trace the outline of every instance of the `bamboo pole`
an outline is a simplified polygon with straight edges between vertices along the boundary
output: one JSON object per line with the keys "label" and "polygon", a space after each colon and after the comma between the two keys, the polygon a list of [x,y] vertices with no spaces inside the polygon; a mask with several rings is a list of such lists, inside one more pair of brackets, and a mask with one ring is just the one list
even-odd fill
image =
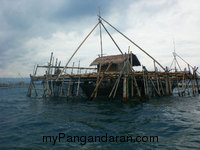
{"label": "bamboo pole", "polygon": [[41,97],[45,98],[46,96],[46,89],[44,81],[43,84],[43,96]]}
{"label": "bamboo pole", "polygon": [[176,80],[177,86],[178,94],[180,97],[180,93],[179,84],[178,77],[176,75]]}
{"label": "bamboo pole", "polygon": [[149,77],[148,72],[146,68],[144,67],[143,67],[146,73],[147,77],[151,82],[156,92],[159,96],[161,96],[156,87],[150,76]]}
{"label": "bamboo pole", "polygon": [[129,61],[129,48],[128,51],[128,56],[125,52],[126,64],[126,70],[124,74],[123,83],[123,101],[127,101],[128,99],[128,80],[129,68],[132,66],[129,66],[130,62]]}
{"label": "bamboo pole", "polygon": [[149,96],[147,92],[147,88],[146,81],[145,73],[144,66],[142,66],[143,77],[144,89],[145,96],[146,96],[150,97]]}
{"label": "bamboo pole", "polygon": [[166,89],[166,94],[169,95],[170,93],[170,86],[169,88],[170,84],[169,86],[169,80],[168,71],[169,73],[167,66],[166,68],[165,75]]}
{"label": "bamboo pole", "polygon": [[[99,22],[100,38],[100,42],[101,52],[101,58],[103,55],[103,50],[102,41],[102,37],[101,24],[101,18],[99,17],[99,20],[98,18]],[[99,10],[99,14],[100,17],[100,9]]]}
{"label": "bamboo pole", "polygon": [[193,74],[192,75],[193,77],[192,82],[192,86],[193,96],[195,96],[195,73],[193,68]]}
{"label": "bamboo pole", "polygon": [[32,91],[32,77],[30,73],[30,81],[28,90],[27,95],[29,97],[31,97]]}
{"label": "bamboo pole", "polygon": [[50,96],[49,83],[48,75],[46,71],[46,85],[48,96]]}
{"label": "bamboo pole", "polygon": [[184,84],[185,80],[184,82],[185,78],[185,73],[183,73],[182,83],[182,97],[184,94],[183,93],[185,93],[184,87],[186,86],[184,85],[185,83]]}
{"label": "bamboo pole", "polygon": [[126,86],[127,82],[127,77],[125,76],[123,80],[123,99],[125,102],[128,98],[127,91],[127,84]]}
{"label": "bamboo pole", "polygon": [[51,68],[50,71],[51,76],[53,73],[53,69],[54,61],[54,57],[52,57],[52,61],[50,65]]}
{"label": "bamboo pole", "polygon": [[[76,97],[78,97],[79,93],[80,84],[81,74],[81,69],[80,68],[78,73],[79,73],[79,77],[78,81],[77,90]],[[79,65],[78,66],[80,67],[80,62],[79,60]]]}
{"label": "bamboo pole", "polygon": [[[113,100],[115,98],[116,92],[117,91],[120,80],[121,77],[123,72],[124,72],[125,66],[126,66],[126,62],[125,61],[122,69],[123,70],[121,70],[119,75],[111,91],[109,95],[109,99],[112,95],[113,94]],[[114,92],[114,94],[112,93]]]}
{"label": "bamboo pole", "polygon": [[[189,66],[193,69],[194,69],[193,66],[192,66],[186,61],[176,53],[175,52],[176,56],[177,56]],[[199,73],[198,70],[197,72]]]}
{"label": "bamboo pole", "polygon": [[[101,72],[101,68],[102,64],[100,62],[99,66],[99,70],[98,71],[96,84],[98,84]],[[94,99],[96,99],[98,91],[98,88],[95,92],[94,97]]]}
{"label": "bamboo pole", "polygon": [[35,70],[35,71],[33,75],[36,76],[38,67],[38,63]]}
{"label": "bamboo pole", "polygon": [[[131,75],[131,96],[133,99],[134,95],[134,88],[133,79]],[[131,65],[132,67],[133,63],[132,51],[130,52],[131,58]]]}
{"label": "bamboo pole", "polygon": [[133,74],[134,84],[135,84],[137,91],[139,97],[141,98],[141,93],[138,86],[134,73]]}
{"label": "bamboo pole", "polygon": [[143,52],[152,59],[165,71],[165,68],[155,59],[149,54],[135,43],[129,38],[117,29],[104,19],[100,16],[99,16],[101,19],[114,29],[128,40]]}
{"label": "bamboo pole", "polygon": [[49,66],[47,73],[49,76],[50,72],[51,66],[53,56],[53,52],[51,52],[51,56],[50,59],[48,67]]}
{"label": "bamboo pole", "polygon": [[105,27],[103,23],[101,21],[101,24],[107,33],[110,37],[114,43],[115,45],[118,49],[123,56],[123,53],[116,42],[115,41],[111,35]]}
{"label": "bamboo pole", "polygon": [[199,86],[198,82],[197,78],[198,79],[196,72],[198,68],[194,68],[194,74],[193,72],[194,76],[194,78],[196,85],[198,95],[199,94],[200,94]]}
{"label": "bamboo pole", "polygon": [[171,96],[172,94],[173,91],[172,90],[172,83],[170,77],[168,77],[169,85],[169,91]]}
{"label": "bamboo pole", "polygon": [[35,93],[36,96],[38,96],[38,95],[35,84],[34,84],[33,80],[31,80]]}
{"label": "bamboo pole", "polygon": [[159,81],[161,88],[162,94],[165,95],[165,92],[163,86],[162,80],[161,80],[159,76]]}
{"label": "bamboo pole", "polygon": [[113,96],[113,100],[115,98],[116,94],[120,81],[121,75],[116,85]]}
{"label": "bamboo pole", "polygon": [[[54,74],[56,74],[56,71],[58,63],[58,58],[56,58],[55,65]],[[52,65],[52,67],[53,67],[53,66]]]}
{"label": "bamboo pole", "polygon": [[157,83],[158,95],[162,96],[161,95],[160,88],[158,76],[157,69],[155,62],[156,61],[153,61],[154,63],[155,76]]}
{"label": "bamboo pole", "polygon": [[[68,84],[70,84],[68,86],[67,97],[69,97],[71,84],[71,79],[70,79]],[[73,75],[73,69],[75,62],[73,62],[72,68],[71,75]]]}
{"label": "bamboo pole", "polygon": [[98,89],[99,86],[103,80],[104,76],[104,73],[108,71],[112,64],[113,63],[109,63],[108,67],[107,68],[103,74],[100,80],[96,86],[96,87],[90,97],[90,99],[92,99],[95,93]]}
{"label": "bamboo pole", "polygon": [[99,21],[95,26],[89,33],[81,43],[72,55],[68,61],[63,69],[63,71],[62,69],[58,76],[56,80],[57,81],[68,65],[74,56],[83,44],[91,34],[99,24]]}
{"label": "bamboo pole", "polygon": [[36,65],[35,63],[33,70],[33,76],[35,73]]}
{"label": "bamboo pole", "polygon": [[[53,80],[51,78],[51,96],[54,96],[54,91]],[[50,77],[52,77],[53,72],[53,68],[52,67],[54,64],[54,58],[53,56],[51,66]]]}

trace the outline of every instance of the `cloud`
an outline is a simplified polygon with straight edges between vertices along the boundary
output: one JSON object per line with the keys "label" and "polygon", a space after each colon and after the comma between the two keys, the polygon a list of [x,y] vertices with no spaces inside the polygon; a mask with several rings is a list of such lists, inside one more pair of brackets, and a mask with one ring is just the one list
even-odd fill
{"label": "cloud", "polygon": [[[148,0],[128,0],[124,1],[120,0],[113,0],[109,1],[105,0],[100,1],[96,0],[78,0],[74,1],[70,0],[61,0],[57,1],[51,0],[45,0],[41,1],[37,0],[31,1],[22,0],[16,1],[8,1],[2,0],[0,4],[0,77],[16,77],[20,71],[21,76],[28,76],[32,71],[34,64],[44,64],[49,61],[50,53],[53,51],[55,55],[64,65],[77,47],[87,34],[97,22],[98,7],[100,7],[102,16],[108,21],[133,40],[165,66],[169,66],[172,60],[173,44],[173,39],[175,39],[176,47],[176,51],[193,65],[199,65],[199,52],[200,46],[199,42],[200,34],[199,30],[200,22],[200,5],[197,0],[193,0],[189,1],[185,0]],[[81,48],[73,60],[77,62],[81,59],[81,64],[87,66],[100,52],[100,47],[98,31],[97,29]],[[129,44],[133,52],[137,54],[143,65],[145,65],[152,70],[152,61],[139,50],[115,32],[104,23],[120,46],[123,52],[127,52]],[[119,53],[109,37],[103,32],[103,45],[104,53],[109,54],[115,54]]]}

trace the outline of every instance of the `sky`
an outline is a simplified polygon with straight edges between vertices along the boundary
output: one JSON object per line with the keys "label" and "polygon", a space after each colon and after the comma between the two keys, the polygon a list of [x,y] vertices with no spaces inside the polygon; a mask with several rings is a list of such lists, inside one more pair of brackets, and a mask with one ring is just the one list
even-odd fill
{"label": "sky", "polygon": [[[33,72],[34,65],[38,64],[43,65],[47,65],[52,51],[54,53],[54,57],[61,61],[61,65],[65,65],[75,50],[91,30],[98,22],[98,9],[100,8],[101,16],[106,20],[131,39],[164,66],[170,66],[173,58],[174,45],[177,54],[178,54],[193,66],[200,66],[200,29],[200,0],[108,0],[32,0],[0,0],[0,77],[29,77]],[[99,27],[97,27],[76,54],[68,66],[72,66],[73,61],[77,67],[79,62],[83,66],[88,67],[93,60],[100,54],[100,48]],[[129,45],[131,51],[136,54],[142,65],[146,66],[148,70],[153,69],[153,61],[131,43],[126,40],[119,34],[103,22],[106,27],[118,44],[122,51],[127,53]],[[120,53],[104,30],[102,28],[103,55],[111,55],[120,54]],[[182,68],[186,66],[178,57],[177,59]],[[38,73],[42,74],[44,70],[39,70]]]}

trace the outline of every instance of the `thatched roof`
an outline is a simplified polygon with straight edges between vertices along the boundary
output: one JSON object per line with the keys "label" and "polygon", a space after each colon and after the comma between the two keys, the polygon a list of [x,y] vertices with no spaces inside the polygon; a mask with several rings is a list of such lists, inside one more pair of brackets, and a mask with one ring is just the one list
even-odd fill
{"label": "thatched roof", "polygon": [[[124,62],[126,58],[125,55],[108,55],[110,56],[105,56],[97,58],[89,65],[92,66],[97,65],[101,63],[103,65],[111,63],[115,64],[119,64]],[[137,57],[135,56],[137,55],[132,54],[132,58],[133,62],[132,66],[140,66],[140,63]],[[131,58],[131,54],[129,54],[129,59]]]}

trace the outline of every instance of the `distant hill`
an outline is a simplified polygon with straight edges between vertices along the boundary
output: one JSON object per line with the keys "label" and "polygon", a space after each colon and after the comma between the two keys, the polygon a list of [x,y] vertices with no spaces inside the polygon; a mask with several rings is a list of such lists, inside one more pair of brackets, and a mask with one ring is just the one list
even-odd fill
{"label": "distant hill", "polygon": [[0,83],[11,83],[16,84],[14,83],[24,82],[25,84],[30,82],[30,78],[0,78]]}

